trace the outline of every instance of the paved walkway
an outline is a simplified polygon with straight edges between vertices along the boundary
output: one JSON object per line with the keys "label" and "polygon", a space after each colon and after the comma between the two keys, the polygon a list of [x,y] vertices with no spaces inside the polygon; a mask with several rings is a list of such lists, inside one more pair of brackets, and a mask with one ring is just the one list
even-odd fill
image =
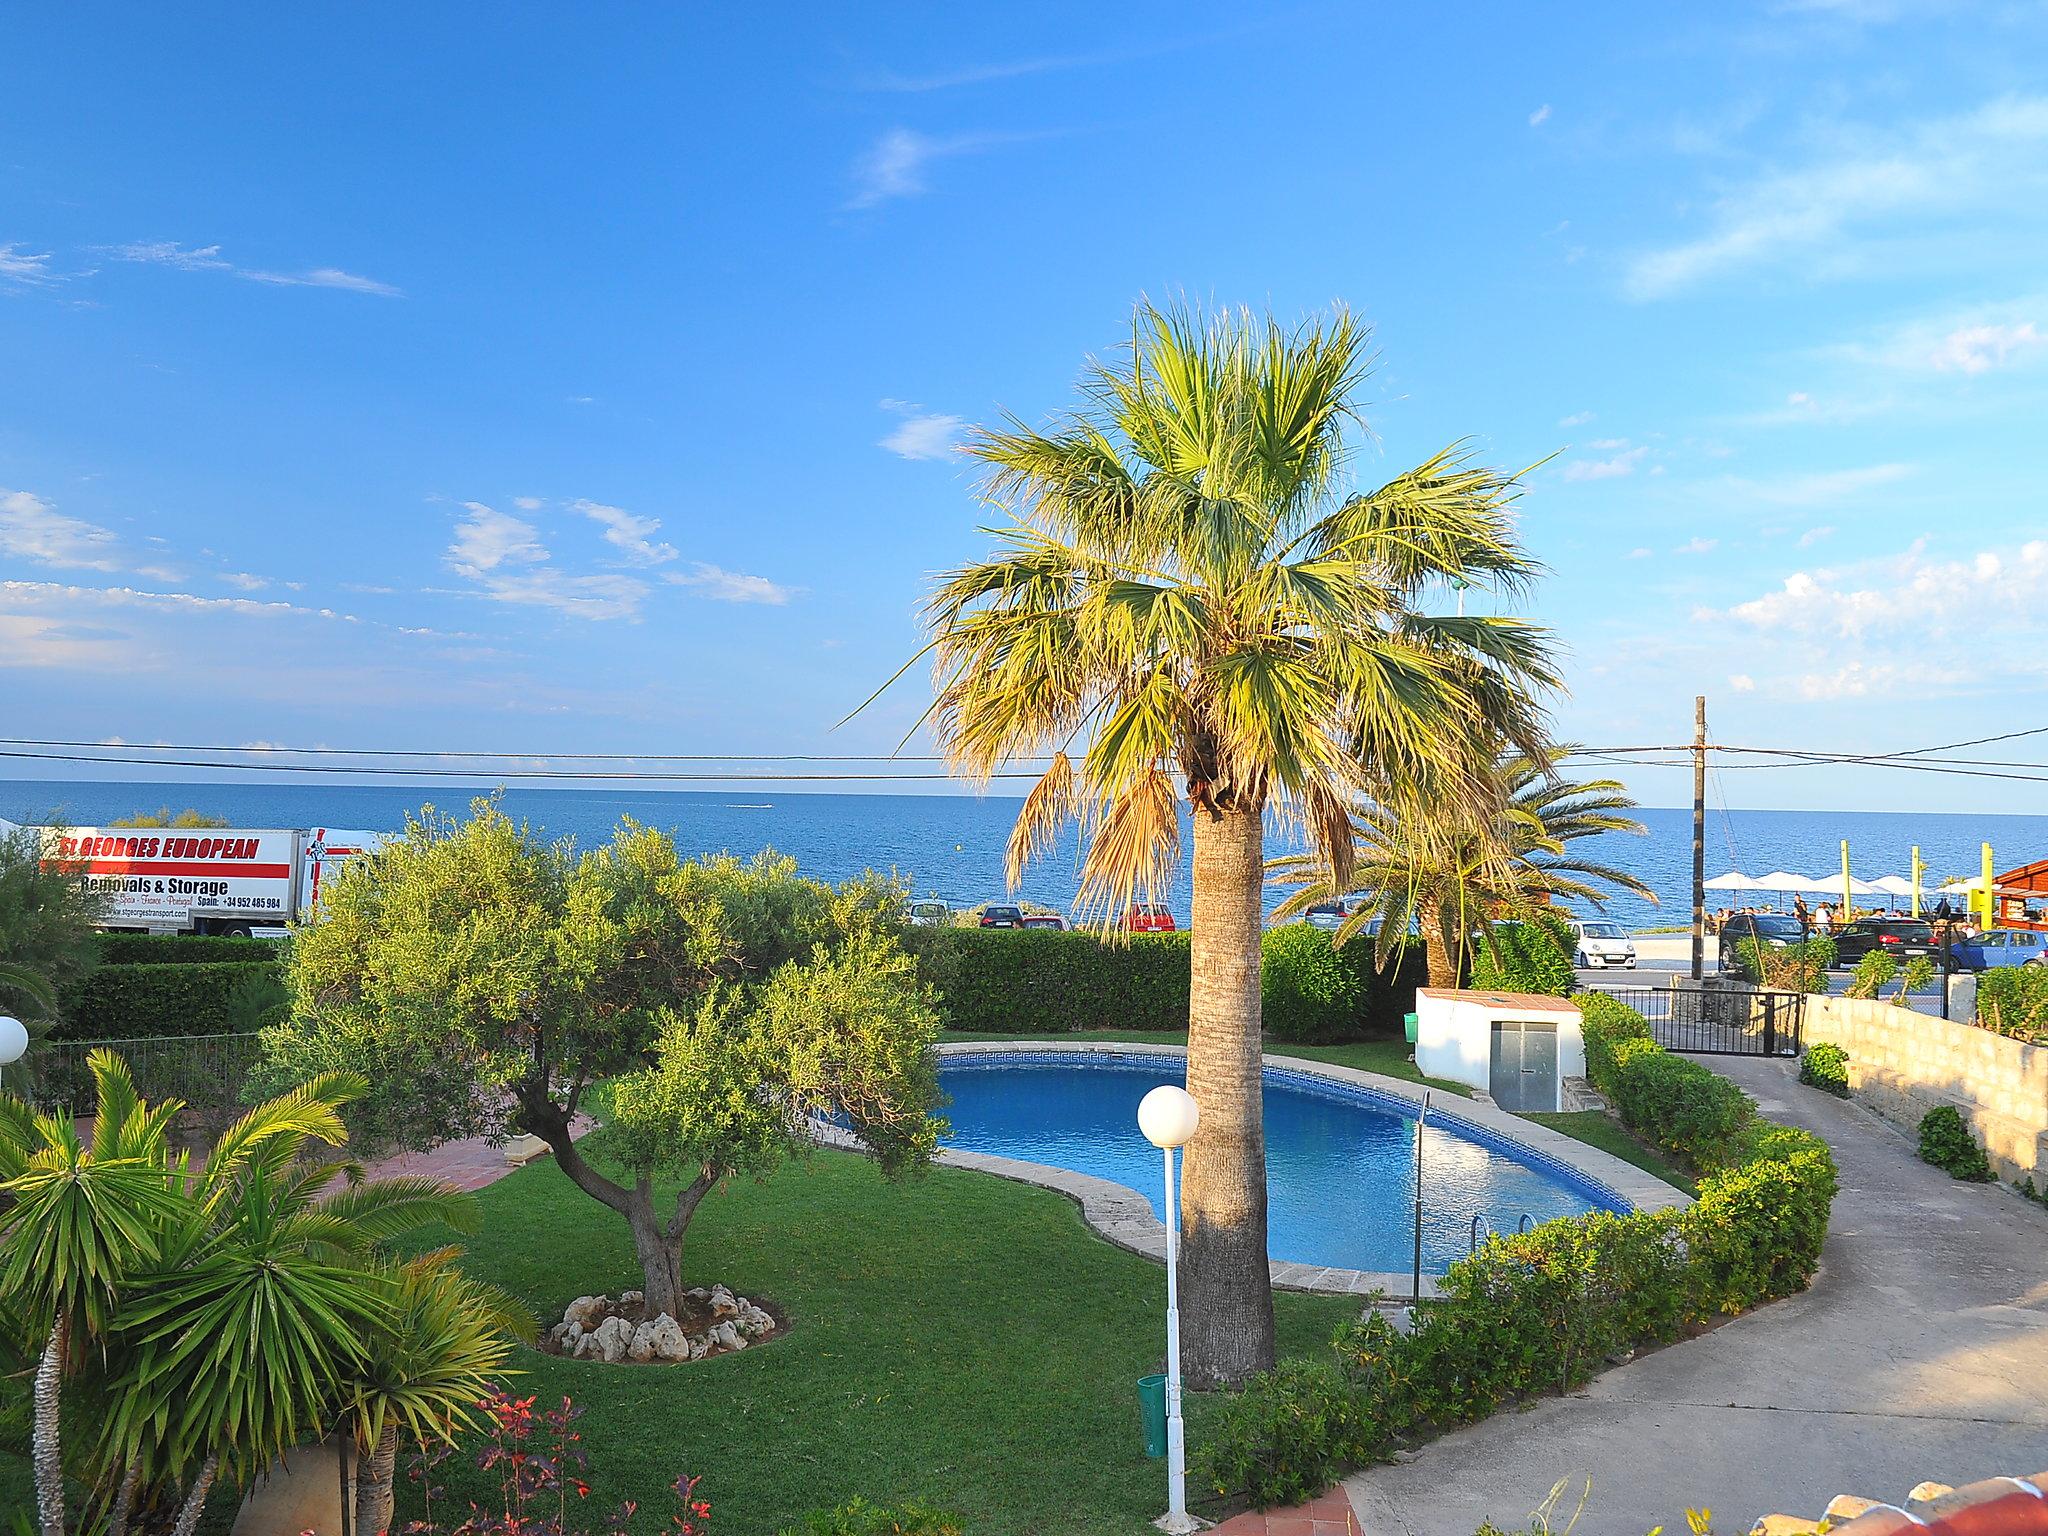
{"label": "paved walkway", "polygon": [[1821,1274],[1807,1292],[1605,1374],[1579,1394],[1507,1413],[1423,1447],[1409,1462],[1359,1473],[1345,1484],[1363,1536],[1469,1536],[1484,1518],[1510,1528],[1543,1502],[1559,1478],[1573,1480],[1558,1523],[1578,1504],[1578,1487],[1593,1482],[1579,1536],[1637,1536],[1658,1524],[1682,1531],[1684,1506],[1713,1508],[1717,1530],[1741,1532],[1763,1511],[1815,1512],[1840,1491],[1896,1499],[1923,1477],[1954,1485],[2038,1467],[2048,1440],[2048,1214],[1995,1187],[1959,1184],[1917,1160],[1904,1137],[1866,1110],[1796,1084],[1790,1064],[1760,1059],[1701,1058],[1746,1088],[1771,1117],[1815,1130],[1830,1142],[1843,1176]]}
{"label": "paved walkway", "polygon": [[[420,1176],[438,1178],[472,1193],[506,1175],[522,1164],[508,1161],[506,1146],[493,1146],[480,1136],[442,1143],[427,1152],[400,1152],[364,1163],[365,1177]],[[596,1123],[580,1113],[571,1126],[571,1138],[580,1138]],[[542,1158],[550,1155],[544,1147],[535,1155]]]}

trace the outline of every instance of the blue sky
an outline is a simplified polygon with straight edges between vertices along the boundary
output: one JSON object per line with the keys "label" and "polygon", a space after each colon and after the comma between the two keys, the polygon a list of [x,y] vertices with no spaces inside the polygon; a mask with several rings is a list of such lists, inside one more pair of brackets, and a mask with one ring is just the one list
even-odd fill
{"label": "blue sky", "polygon": [[[0,20],[0,691],[10,735],[516,751],[886,751],[925,701],[921,678],[838,732],[831,725],[914,650],[924,576],[979,549],[973,477],[950,450],[966,423],[1063,407],[1085,355],[1114,346],[1140,293],[1270,306],[1288,316],[1341,299],[1372,320],[1382,355],[1360,481],[1383,479],[1461,436],[1508,466],[1557,456],[1527,481],[1523,533],[1554,573],[1529,607],[1569,648],[1563,733],[1597,743],[1682,740],[1701,691],[1722,741],[1893,750],[2048,723],[2048,506],[2048,6],[1872,0],[1757,5],[1395,6],[670,7],[12,8]],[[1725,775],[1732,804],[2028,810],[2040,786],[1816,768]],[[1675,771],[1631,776],[1650,804],[1687,793]]]}

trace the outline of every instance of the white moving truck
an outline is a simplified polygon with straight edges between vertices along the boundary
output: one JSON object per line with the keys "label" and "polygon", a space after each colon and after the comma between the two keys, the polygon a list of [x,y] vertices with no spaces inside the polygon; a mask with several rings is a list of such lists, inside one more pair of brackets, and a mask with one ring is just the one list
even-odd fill
{"label": "white moving truck", "polygon": [[41,829],[43,865],[58,865],[82,875],[89,888],[105,896],[109,904],[98,926],[111,931],[248,936],[309,918],[317,904],[323,879],[331,879],[346,860],[377,850],[391,834],[333,829],[145,828],[62,827]]}

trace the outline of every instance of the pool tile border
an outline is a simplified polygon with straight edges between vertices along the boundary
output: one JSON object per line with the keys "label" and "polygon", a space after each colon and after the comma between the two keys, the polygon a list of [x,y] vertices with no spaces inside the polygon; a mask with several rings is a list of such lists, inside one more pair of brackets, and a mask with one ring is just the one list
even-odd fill
{"label": "pool tile border", "polygon": [[[1556,1165],[1636,1210],[1689,1205],[1691,1198],[1661,1180],[1609,1154],[1487,1104],[1455,1099],[1449,1108],[1440,1097],[1431,1101],[1431,1115],[1479,1132],[1480,1144],[1505,1143],[1540,1167]],[[1110,1243],[1155,1261],[1164,1262],[1165,1230],[1144,1195],[1113,1181],[1040,1164],[970,1151],[941,1149],[936,1160],[943,1165],[986,1172],[1058,1192],[1077,1202],[1088,1225]],[[1411,1273],[1369,1272],[1273,1260],[1268,1266],[1274,1288],[1316,1293],[1362,1295],[1378,1290],[1397,1300],[1413,1293]],[[939,1045],[940,1057],[1061,1054],[1156,1057],[1185,1062],[1184,1047],[1156,1044],[1017,1039],[1013,1041],[955,1042]],[[1362,1089],[1419,1110],[1423,1100],[1423,1085],[1334,1064],[1269,1054],[1262,1057],[1265,1067]],[[853,1137],[835,1128],[820,1127],[820,1139],[833,1146],[858,1147]],[[1435,1280],[1423,1276],[1423,1295],[1435,1294]]]}

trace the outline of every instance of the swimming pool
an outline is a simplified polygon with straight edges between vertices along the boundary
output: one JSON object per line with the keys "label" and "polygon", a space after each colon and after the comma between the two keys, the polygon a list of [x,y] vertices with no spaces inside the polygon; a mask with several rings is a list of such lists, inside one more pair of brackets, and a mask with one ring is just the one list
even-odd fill
{"label": "swimming pool", "polygon": [[[1269,1186],[1269,1255],[1272,1259],[1356,1270],[1406,1272],[1413,1258],[1414,1106],[1403,1099],[1303,1072],[1267,1067],[1263,1097]],[[1038,1163],[1111,1180],[1144,1194],[1156,1216],[1163,1216],[1160,1156],[1136,1128],[1136,1105],[1151,1087],[1185,1078],[1178,1058],[1134,1055],[1006,1052],[945,1057],[940,1066],[941,1085],[952,1097],[950,1147]],[[1467,1252],[1475,1214],[1497,1230],[1512,1230],[1524,1213],[1537,1222],[1596,1209],[1628,1210],[1627,1200],[1564,1164],[1433,1107],[1423,1137],[1424,1268],[1437,1274]]]}

